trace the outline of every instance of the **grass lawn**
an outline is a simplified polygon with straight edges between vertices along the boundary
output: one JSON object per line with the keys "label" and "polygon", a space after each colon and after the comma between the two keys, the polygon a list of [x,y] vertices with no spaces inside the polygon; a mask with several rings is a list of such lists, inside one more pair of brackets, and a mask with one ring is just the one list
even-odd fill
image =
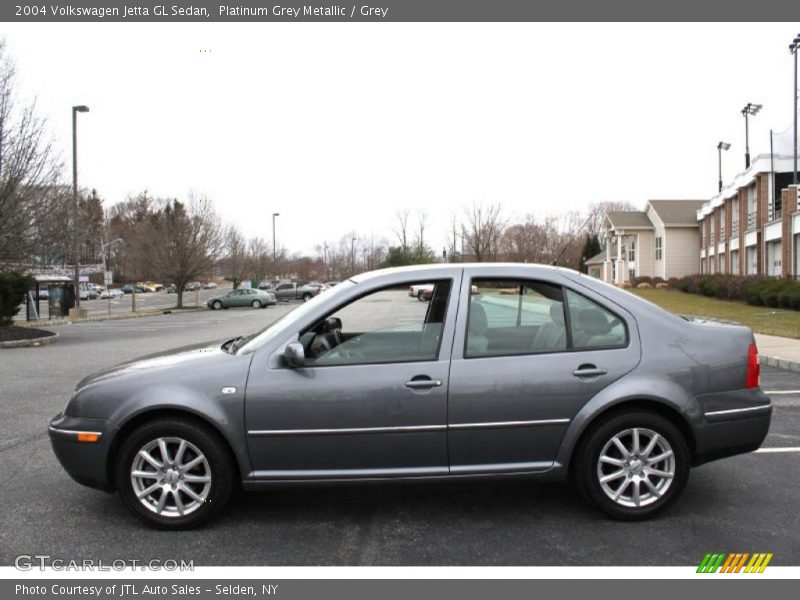
{"label": "grass lawn", "polygon": [[753,306],[740,302],[724,301],[670,289],[631,289],[630,291],[674,313],[693,316],[708,317],[739,322],[749,327],[757,333],[800,339],[800,311],[794,311],[774,308]]}

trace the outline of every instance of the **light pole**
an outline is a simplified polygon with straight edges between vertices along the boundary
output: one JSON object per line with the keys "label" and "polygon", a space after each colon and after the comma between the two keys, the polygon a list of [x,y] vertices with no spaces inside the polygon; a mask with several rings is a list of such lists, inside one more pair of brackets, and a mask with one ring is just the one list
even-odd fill
{"label": "light pole", "polygon": [[759,104],[747,103],[740,113],[745,117],[746,140],[746,149],[745,156],[746,170],[750,165],[749,138],[749,116],[755,116],[760,111],[763,106]]}
{"label": "light pole", "polygon": [[798,132],[797,125],[798,103],[798,48],[800,48],[800,34],[797,35],[789,46],[790,51],[794,57],[794,71],[793,104],[794,111],[793,128],[793,184],[797,185],[798,181]]}
{"label": "light pole", "polygon": [[80,280],[80,259],[79,254],[80,250],[79,235],[79,214],[78,197],[77,174],[77,113],[82,112],[82,113],[89,112],[88,106],[82,105],[72,106],[72,124],[73,168],[73,216],[74,220],[73,243],[74,265],[74,279],[75,307],[80,309],[80,296],[79,292]]}
{"label": "light pole", "polygon": [[724,149],[726,151],[730,149],[731,145],[730,143],[723,142],[719,142],[717,147],[718,151],[719,176],[719,191],[721,192],[723,187],[722,176],[722,171],[721,154]]}
{"label": "light pole", "polygon": [[272,216],[273,241],[273,269],[277,268],[276,267],[276,217],[280,216],[280,213],[273,213]]}
{"label": "light pole", "polygon": [[351,266],[352,274],[355,274],[355,245],[356,239],[354,236],[351,240]]}

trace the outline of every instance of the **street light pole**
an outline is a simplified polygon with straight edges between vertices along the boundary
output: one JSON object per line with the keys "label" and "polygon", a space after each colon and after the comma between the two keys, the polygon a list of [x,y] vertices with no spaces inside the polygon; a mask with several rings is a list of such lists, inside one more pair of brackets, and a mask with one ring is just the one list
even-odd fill
{"label": "street light pole", "polygon": [[723,150],[727,151],[731,147],[730,143],[723,142],[719,142],[717,147],[718,151],[719,177],[718,184],[718,189],[721,193],[723,186],[722,175],[722,171],[721,154]]}
{"label": "street light pole", "polygon": [[72,106],[72,139],[73,161],[73,217],[74,221],[73,234],[74,277],[75,307],[80,309],[80,295],[79,291],[80,285],[80,259],[79,254],[80,250],[79,233],[79,211],[78,196],[77,173],[77,112],[89,112],[89,108],[84,105]]}
{"label": "street light pole", "polygon": [[800,34],[798,34],[790,45],[790,51],[794,56],[794,77],[793,100],[794,115],[793,124],[793,184],[797,186],[798,180],[798,129],[797,127],[798,111],[798,49],[800,46]]}
{"label": "street light pole", "polygon": [[746,149],[745,156],[746,170],[750,165],[749,138],[749,116],[755,116],[763,106],[759,104],[747,103],[740,113],[745,117],[746,140]]}
{"label": "street light pole", "polygon": [[272,216],[273,241],[273,269],[277,268],[276,267],[276,219],[281,213],[273,213]]}

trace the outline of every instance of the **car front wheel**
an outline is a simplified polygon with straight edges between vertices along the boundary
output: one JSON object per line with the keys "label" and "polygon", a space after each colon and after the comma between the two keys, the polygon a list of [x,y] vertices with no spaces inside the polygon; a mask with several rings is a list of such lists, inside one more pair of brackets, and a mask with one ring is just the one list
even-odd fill
{"label": "car front wheel", "polygon": [[261,302],[258,300],[254,300],[251,304],[252,308],[257,309],[261,308]]}
{"label": "car front wheel", "polygon": [[577,449],[575,468],[576,483],[585,498],[611,516],[623,520],[640,520],[648,518],[665,509],[678,498],[686,484],[689,472],[689,454],[687,444],[682,434],[672,422],[656,413],[648,411],[633,411],[615,414],[597,423],[586,435]]}
{"label": "car front wheel", "polygon": [[125,505],[137,517],[148,525],[164,529],[186,529],[194,527],[218,515],[231,498],[235,483],[233,473],[238,471],[223,442],[213,430],[198,422],[177,418],[164,418],[145,423],[133,432],[123,443],[116,466],[116,484]]}
{"label": "car front wheel", "polygon": [[212,309],[217,310],[221,309],[223,307],[222,303],[218,300],[212,303]]}

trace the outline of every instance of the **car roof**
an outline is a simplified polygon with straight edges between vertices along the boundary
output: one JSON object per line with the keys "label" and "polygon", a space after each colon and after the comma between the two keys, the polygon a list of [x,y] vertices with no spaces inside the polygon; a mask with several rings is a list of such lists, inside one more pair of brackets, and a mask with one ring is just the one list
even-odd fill
{"label": "car roof", "polygon": [[349,279],[355,283],[360,283],[379,278],[395,278],[395,276],[404,276],[409,275],[413,277],[419,276],[420,279],[440,277],[451,273],[455,270],[468,269],[495,269],[499,271],[513,269],[523,269],[531,271],[531,275],[545,271],[555,272],[566,271],[575,274],[575,270],[549,265],[529,263],[493,262],[484,263],[437,263],[386,268],[358,274]]}

